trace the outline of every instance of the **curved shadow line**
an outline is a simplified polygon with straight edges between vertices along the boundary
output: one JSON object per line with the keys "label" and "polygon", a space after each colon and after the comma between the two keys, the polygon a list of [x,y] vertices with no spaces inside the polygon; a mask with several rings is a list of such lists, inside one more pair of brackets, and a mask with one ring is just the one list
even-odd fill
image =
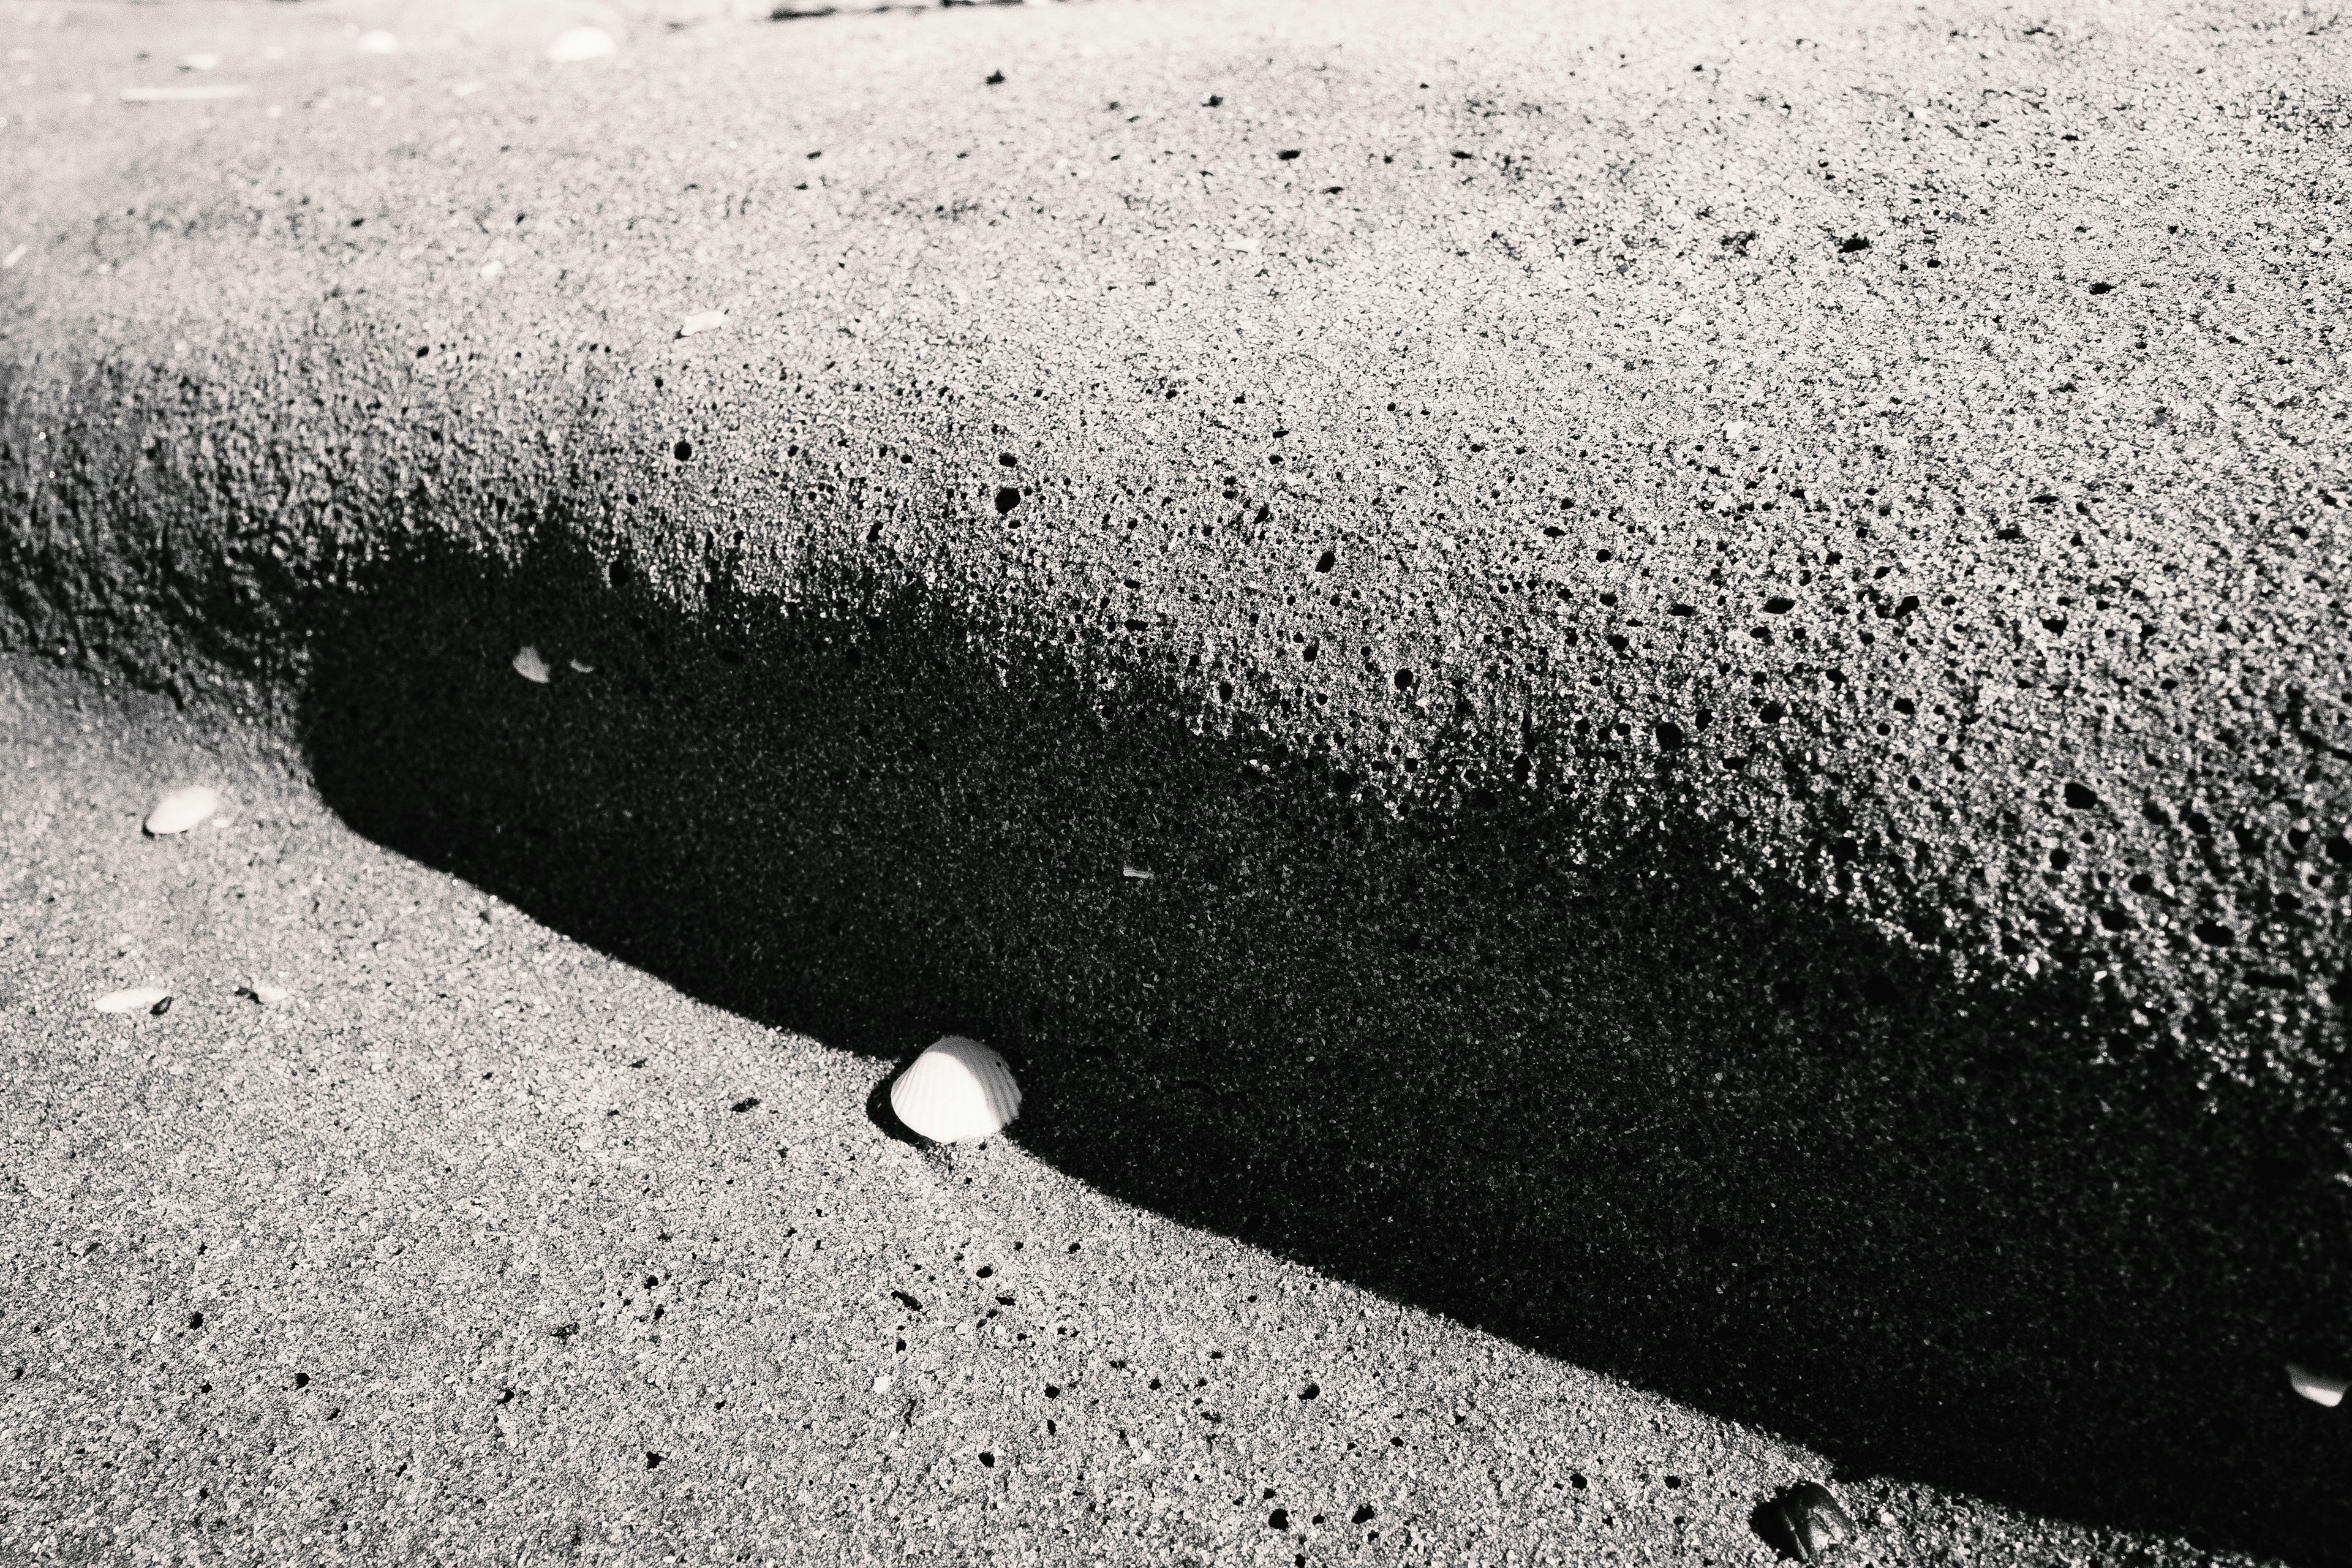
{"label": "curved shadow line", "polygon": [[[1040,1157],[1129,1202],[1260,1245],[1385,1294],[1818,1447],[1837,1460],[2090,1522],[2330,1563],[2352,1538],[2352,1427],[2283,1394],[2278,1364],[2294,1347],[2340,1344],[2347,1254],[2304,1246],[2346,1224],[2296,1127],[2212,1109],[2161,1061],[2132,1051],[2096,994],[2052,984],[2024,996],[1956,989],[1942,969],[1748,866],[1687,788],[1665,811],[1569,823],[1528,802],[1469,800],[1455,813],[1393,816],[1319,765],[1196,731],[1172,687],[1106,705],[1067,672],[975,656],[951,615],[909,592],[835,616],[712,584],[709,611],[689,621],[614,582],[580,546],[557,542],[508,571],[425,549],[373,566],[363,596],[317,629],[301,724],[320,789],[358,831],[493,889],[550,924],[720,1006],[890,1059],[954,1029],[1019,1054],[1029,1099],[1021,1141]],[[560,678],[534,687],[507,668],[516,643],[537,641]],[[1564,746],[1530,756],[1534,776],[1580,764]],[[885,1079],[868,1110],[891,1132]]]}

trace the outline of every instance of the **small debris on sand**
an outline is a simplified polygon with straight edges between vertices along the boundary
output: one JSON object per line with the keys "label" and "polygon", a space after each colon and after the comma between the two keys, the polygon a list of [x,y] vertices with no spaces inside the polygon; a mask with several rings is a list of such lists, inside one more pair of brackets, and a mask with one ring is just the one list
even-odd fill
{"label": "small debris on sand", "polygon": [[677,330],[677,337],[685,338],[725,326],[728,312],[723,310],[714,310],[696,313],[686,318]]}
{"label": "small debris on sand", "polygon": [[400,45],[395,36],[389,31],[379,29],[373,29],[361,34],[357,41],[357,47],[361,52],[374,55],[393,55],[399,52]]}
{"label": "small debris on sand", "polygon": [[258,983],[236,987],[236,994],[265,1007],[278,1006],[288,999],[291,993],[282,988]]}
{"label": "small debris on sand", "polygon": [[188,832],[212,818],[223,805],[221,796],[211,788],[198,785],[172,790],[160,797],[143,822],[143,831],[151,836],[161,837]]}
{"label": "small debris on sand", "polygon": [[2286,1368],[2290,1382],[2295,1392],[2306,1399],[2326,1407],[2335,1407],[2340,1405],[2347,1390],[2352,1388],[2352,1380],[2307,1368],[2289,1363]]}
{"label": "small debris on sand", "polygon": [[571,28],[560,35],[549,47],[547,58],[555,63],[575,63],[609,57],[617,52],[617,43],[611,34],[599,27],[583,26]]}
{"label": "small debris on sand", "polygon": [[222,57],[216,53],[196,53],[183,57],[179,63],[182,69],[192,71],[207,71],[217,68],[222,62]]}
{"label": "small debris on sand", "polygon": [[927,1049],[908,1068],[889,1091],[891,1110],[904,1125],[922,1138],[937,1142],[961,1142],[992,1137],[1017,1116],[1023,1097],[1007,1064],[998,1053],[981,1043],[963,1037],[949,1035]]}
{"label": "small debris on sand", "polygon": [[0,270],[12,269],[26,253],[28,248],[27,245],[20,242],[9,251],[5,258],[0,258]]}
{"label": "small debris on sand", "polygon": [[537,684],[548,684],[551,676],[551,668],[535,646],[526,645],[519,649],[512,659],[512,668],[524,679]]}
{"label": "small debris on sand", "polygon": [[583,674],[594,673],[594,666],[577,658],[572,658],[567,660],[569,668],[577,673]]}
{"label": "small debris on sand", "polygon": [[1129,865],[1122,867],[1122,874],[1127,879],[1148,880],[1154,879],[1155,872]]}
{"label": "small debris on sand", "polygon": [[94,1005],[98,1011],[112,1014],[129,1014],[138,1012],[153,1012],[169,1002],[172,994],[165,988],[154,986],[142,986],[114,992],[98,998]]}

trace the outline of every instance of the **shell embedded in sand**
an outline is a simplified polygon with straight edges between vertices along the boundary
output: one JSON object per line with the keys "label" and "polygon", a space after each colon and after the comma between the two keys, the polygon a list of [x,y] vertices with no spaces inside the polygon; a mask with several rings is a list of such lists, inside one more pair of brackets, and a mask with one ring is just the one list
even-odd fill
{"label": "shell embedded in sand", "polygon": [[601,28],[589,26],[579,26],[568,29],[558,37],[549,47],[547,58],[555,63],[576,63],[612,56],[617,51],[617,43],[611,34]]}
{"label": "shell embedded in sand", "polygon": [[1809,1563],[1822,1561],[1831,1548],[1852,1545],[1860,1534],[1853,1520],[1825,1486],[1807,1480],[1795,1486],[1780,1498],[1778,1505],[1786,1531],[1802,1561]]}
{"label": "shell embedded in sand", "polygon": [[2307,1368],[2289,1363],[2286,1368],[2292,1386],[2302,1396],[2324,1406],[2334,1407],[2341,1404],[2348,1388],[2352,1390],[2352,1380]]}
{"label": "shell embedded in sand", "polygon": [[1022,1100],[1021,1091],[1003,1057],[990,1047],[963,1037],[949,1036],[926,1049],[901,1075],[890,1090],[890,1107],[900,1121],[920,1137],[941,1143],[992,1137],[1017,1116]]}
{"label": "shell embedded in sand", "polygon": [[100,997],[94,1004],[97,1010],[106,1013],[125,1014],[152,1011],[170,999],[172,994],[166,987],[144,986],[118,991]]}
{"label": "shell embedded in sand", "polygon": [[518,650],[512,661],[512,668],[526,679],[540,684],[548,684],[551,674],[550,667],[534,645],[525,645]]}
{"label": "shell embedded in sand", "polygon": [[213,817],[220,808],[223,801],[216,792],[205,786],[192,786],[171,791],[160,797],[144,821],[144,831],[152,836],[167,836],[189,831]]}

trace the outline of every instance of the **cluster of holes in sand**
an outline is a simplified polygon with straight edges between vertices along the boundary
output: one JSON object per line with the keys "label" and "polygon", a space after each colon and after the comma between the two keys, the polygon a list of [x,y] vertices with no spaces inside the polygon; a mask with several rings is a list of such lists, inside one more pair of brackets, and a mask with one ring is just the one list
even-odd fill
{"label": "cluster of holes in sand", "polygon": [[[1846,555],[1816,538],[1781,590],[1758,593],[1735,586],[1720,567],[1707,575],[1708,595],[1666,595],[1662,616],[1653,622],[1622,601],[1627,584],[1593,573],[1576,582],[1560,581],[1566,563],[1555,553],[1562,542],[1581,540],[1590,549],[1589,561],[1599,568],[1627,564],[1620,548],[1589,546],[1592,535],[1619,522],[1619,511],[1579,517],[1576,499],[1563,496],[1550,500],[1559,521],[1536,523],[1532,532],[1555,552],[1520,574],[1485,585],[1503,604],[1549,595],[1566,605],[1588,595],[1609,618],[1600,626],[1555,623],[1549,628],[1559,648],[1574,648],[1593,637],[1619,657],[1640,664],[1651,652],[1636,635],[1654,642],[1656,625],[1695,625],[1706,617],[1729,616],[1748,621],[1745,637],[1759,651],[1785,645],[1792,654],[1810,650],[1824,630],[1806,624],[1826,615],[1851,623],[1865,646],[1880,635],[1906,638],[1917,629],[1927,598],[1884,581],[1899,569],[1893,563],[1854,565],[1840,575]],[[1574,717],[1542,746],[1531,738],[1505,765],[1513,784],[1523,789],[1566,766],[1565,753],[1603,763],[1638,762],[1646,754],[1665,762],[1691,750],[1697,734],[1716,728],[1723,699],[1665,715],[1627,712]],[[1754,742],[1786,724],[1820,738],[1833,738],[1838,724],[1860,722],[1879,741],[1890,741],[1899,724],[1921,720],[1919,702],[1910,696],[1895,696],[1884,716],[1850,712],[1839,717],[1799,700],[1799,689],[1781,694],[1769,690],[1776,680],[1795,689],[1848,690],[1847,675],[1836,666],[1801,662],[1783,668],[1748,670],[1744,700]],[[1703,452],[1682,459],[1706,483],[1736,487],[1730,499],[1705,509],[1735,517],[1783,509],[1827,521],[1838,509],[1769,463],[1759,471],[1727,473],[1724,463]],[[1996,509],[1982,519],[1992,543],[2013,543],[2027,537],[2026,519],[2091,519],[2101,486],[2094,481],[2070,498],[2046,487],[2033,489],[2007,521]],[[1007,450],[998,455],[999,476],[970,491],[952,490],[950,497],[970,494],[1006,527],[1037,526],[1034,503],[1042,489],[1034,479],[1024,484],[1019,456]],[[1230,531],[1266,538],[1276,501],[1250,497],[1238,475],[1220,475],[1218,498],[1230,510],[1196,525],[1204,537]],[[1384,743],[1360,733],[1366,727],[1392,731],[1399,727],[1371,711],[1331,715],[1341,728],[1355,729],[1372,769],[1409,776],[1425,763],[1415,745],[1400,737]],[[1898,494],[1871,483],[1845,502],[1857,544],[1869,549],[1872,520],[1930,503],[1927,492]],[[1408,706],[1422,707],[1430,689],[1425,672],[1412,664],[1378,667],[1376,642],[1363,642],[1364,674]],[[866,500],[868,475],[852,473],[845,455],[856,448],[845,434],[827,444],[837,450],[819,464],[831,477],[811,480],[812,489],[821,496]],[[1286,716],[1331,709],[1332,692],[1315,682],[1295,691],[1260,692],[1256,698]],[[2142,925],[2120,897],[2105,896],[2114,879],[2100,878],[2090,916],[2103,931],[2121,934]],[[1327,583],[1344,574],[1348,540],[1312,544],[1302,574]],[[2187,938],[2211,949],[2237,946],[2240,932],[2228,921],[2210,914],[2184,921]],[[1114,593],[1103,592],[1089,605],[1073,593],[1060,595],[1060,611],[1071,624],[1073,642],[1085,640],[1079,627],[1113,607]],[[1324,663],[1337,632],[1292,629],[1286,637],[1302,667]],[[2048,612],[2030,617],[2049,637],[2063,639],[2074,623],[2075,596],[2059,594]],[[1136,535],[1141,521],[1181,504],[1175,495],[1131,495],[1124,531]],[[1232,709],[1241,697],[1232,675],[1201,670],[1201,657],[1193,655],[1190,665],[1220,706]],[[1864,836],[1832,836],[1823,847],[1840,867],[1875,858]],[[1950,731],[1935,737],[1935,750],[1961,743],[1964,727],[1977,717],[1931,703],[1932,716]],[[2167,901],[2173,899],[2147,870],[2123,876],[2121,887],[2143,900]],[[919,467],[916,454],[902,444],[883,443],[874,452],[893,472]],[[1801,595],[1822,586],[1851,593],[1851,598],[1833,606],[1817,603],[1801,616]],[[1717,760],[1735,773],[1753,763],[1758,746],[1733,742]],[[1116,628],[1132,634],[1149,632],[1165,616],[1132,613],[1116,616]],[[2322,849],[2340,867],[2352,851],[2340,833],[2319,836]],[[1360,589],[1312,599],[1343,614],[1363,602]],[[1173,400],[1188,391],[1187,384],[1158,383],[1149,388],[1155,400]],[[950,388],[937,386],[889,395],[922,402],[950,395]],[[1310,749],[1338,755],[1342,748],[1336,733],[1307,737]],[[1715,669],[1728,691],[1740,686],[1733,660],[1717,659]],[[2075,861],[2072,850],[2052,849],[2051,870],[2066,871]],[[890,520],[887,507],[866,531],[868,542],[880,541]],[[816,448],[789,444],[785,458],[818,463]],[[680,438],[671,451],[681,464],[692,458],[692,442]],[[2075,796],[2090,794],[2087,784],[2067,784],[2069,807],[2083,810]],[[1129,595],[1144,591],[1144,578],[1133,574],[1119,581]],[[2299,897],[2290,890],[2273,899],[2273,906],[2294,911]],[[1287,477],[1303,480],[1314,470],[1293,458]],[[1933,595],[1937,610],[1952,611],[1956,595]],[[1391,401],[1386,411],[1411,419],[1415,410]],[[1106,514],[1096,527],[1107,531],[1120,528],[1118,518]],[[1492,499],[1507,512],[1512,500],[1496,485]],[[2169,822],[2152,802],[2147,811],[2151,823]],[[1902,782],[1916,793],[1925,786],[1916,772]],[[1285,595],[1285,610],[1299,607],[1299,594]],[[1632,694],[1620,688],[1612,693],[1621,709]],[[2190,810],[2183,818],[2199,840],[2193,826],[2203,817]],[[1080,520],[1055,518],[1054,526],[1081,526]],[[2314,829],[2297,826],[2287,836],[2309,837]],[[2168,691],[2177,682],[2168,676],[2155,683]],[[2006,949],[2022,951],[2012,935],[2003,939]],[[1076,488],[1066,479],[1049,482],[1066,491]],[[1230,405],[1247,405],[1247,394],[1237,394]],[[1277,441],[1290,433],[1277,426],[1270,438]],[[1222,408],[1230,406],[1219,394],[1210,400]],[[2291,532],[2306,540],[2309,531],[2296,526]],[[1475,455],[1490,443],[1469,442]],[[1664,649],[1669,663],[1680,649]]]}

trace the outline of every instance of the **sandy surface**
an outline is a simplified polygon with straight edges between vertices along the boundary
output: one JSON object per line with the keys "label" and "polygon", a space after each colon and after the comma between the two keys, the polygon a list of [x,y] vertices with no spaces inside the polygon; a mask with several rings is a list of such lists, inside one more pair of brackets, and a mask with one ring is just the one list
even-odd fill
{"label": "sandy surface", "polygon": [[[1009,1141],[924,1153],[866,1115],[877,1063],[726,1014],[544,928],[493,895],[368,844],[271,761],[174,715],[14,660],[0,668],[6,872],[0,892],[0,1005],[8,1048],[1,1550],[11,1562],[159,1561],[1432,1563],[1772,1562],[1748,1519],[1763,1497],[1828,1465],[1803,1449],[1107,1197]],[[1852,1477],[1841,1489],[1874,1534],[1870,1561],[2212,1562],[2181,1546],[2037,1520],[1886,1477]],[[142,835],[152,795],[184,781],[220,787],[224,816],[179,840]],[[98,1015],[97,995],[150,983],[173,993],[165,1016]],[[257,984],[290,993],[269,1006],[237,994]]]}
{"label": "sandy surface", "polygon": [[[880,1067],[949,1027],[1003,1044],[1039,1095],[1021,1145],[1040,1173],[1494,1335],[1498,1353],[1596,1370],[1713,1418],[1788,1435],[1841,1467],[2089,1526],[2331,1562],[2352,1538],[2352,1427],[2284,1394],[2284,1360],[2352,1361],[2352,1118],[2347,1118],[2352,639],[2344,637],[2343,36],[2328,19],[2221,6],[1612,7],[1176,5],[1158,1],[656,28],[629,16],[612,60],[561,68],[538,58],[553,8],[469,31],[460,7],[13,10],[0,280],[0,637],[259,724],[366,840],[479,887],[741,1026],[813,1036]],[[242,96],[126,102],[130,90],[215,86]],[[509,667],[525,642],[549,657],[544,688]]]}

